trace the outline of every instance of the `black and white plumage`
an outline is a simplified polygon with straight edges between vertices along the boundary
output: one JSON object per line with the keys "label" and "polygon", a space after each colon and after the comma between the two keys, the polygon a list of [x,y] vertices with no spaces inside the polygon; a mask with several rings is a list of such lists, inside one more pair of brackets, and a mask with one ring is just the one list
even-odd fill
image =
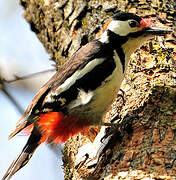
{"label": "black and white plumage", "polygon": [[159,33],[164,35],[170,31],[164,30],[158,30],[152,31],[152,28],[138,16],[131,13],[116,13],[111,19],[105,31],[100,38],[92,41],[81,48],[72,56],[69,62],[68,62],[60,69],[56,79],[51,83],[47,94],[44,95],[44,101],[38,108],[36,105],[37,112],[59,111],[68,112],[72,109],[83,106],[83,109],[91,107],[95,113],[99,113],[102,115],[113,100],[115,95],[119,89],[125,74],[131,54],[147,40]]}
{"label": "black and white plumage", "polygon": [[50,142],[63,142],[75,134],[82,131],[85,127],[95,125],[104,125],[103,117],[108,108],[112,103],[119,89],[126,72],[128,64],[131,54],[147,40],[157,35],[162,35],[172,32],[167,30],[153,28],[138,16],[131,13],[117,13],[109,20],[105,30],[99,39],[94,40],[79,49],[63,67],[41,88],[12,132],[8,138],[11,138],[26,127],[32,124],[33,128],[29,139],[25,147],[17,158],[12,164],[2,180],[8,179],[28,162],[35,150],[43,141]]}

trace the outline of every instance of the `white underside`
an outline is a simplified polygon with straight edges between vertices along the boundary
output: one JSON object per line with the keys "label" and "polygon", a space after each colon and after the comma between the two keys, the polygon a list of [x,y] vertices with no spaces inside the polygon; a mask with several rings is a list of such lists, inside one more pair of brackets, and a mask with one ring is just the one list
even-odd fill
{"label": "white underside", "polygon": [[94,92],[94,97],[92,98],[97,99],[91,102],[90,103],[91,106],[93,111],[102,113],[106,111],[106,110],[111,104],[114,98],[117,94],[117,91],[119,91],[120,87],[122,81],[124,76],[122,70],[122,66],[118,57],[116,53],[115,53],[116,67],[114,71],[111,76],[110,76],[106,79],[105,80],[100,87],[97,88]]}

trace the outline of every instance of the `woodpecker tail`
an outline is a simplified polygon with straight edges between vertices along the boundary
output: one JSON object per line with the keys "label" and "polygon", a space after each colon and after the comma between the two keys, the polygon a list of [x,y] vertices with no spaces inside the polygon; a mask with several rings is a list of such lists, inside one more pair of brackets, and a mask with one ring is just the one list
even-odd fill
{"label": "woodpecker tail", "polygon": [[39,128],[34,127],[30,136],[26,144],[21,152],[17,157],[12,163],[2,179],[3,180],[8,180],[19,170],[28,163],[28,162],[32,156],[37,147],[41,144],[41,135],[38,129]]}

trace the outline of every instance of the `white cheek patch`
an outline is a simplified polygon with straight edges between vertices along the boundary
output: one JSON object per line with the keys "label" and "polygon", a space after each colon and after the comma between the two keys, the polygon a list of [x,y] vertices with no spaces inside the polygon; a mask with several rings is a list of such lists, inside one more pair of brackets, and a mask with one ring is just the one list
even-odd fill
{"label": "white cheek patch", "polygon": [[129,25],[129,21],[123,21],[117,20],[119,21],[113,20],[112,20],[108,26],[107,30],[108,29],[117,34],[121,36],[125,36],[132,32],[136,32],[137,30],[137,28],[131,28]]}

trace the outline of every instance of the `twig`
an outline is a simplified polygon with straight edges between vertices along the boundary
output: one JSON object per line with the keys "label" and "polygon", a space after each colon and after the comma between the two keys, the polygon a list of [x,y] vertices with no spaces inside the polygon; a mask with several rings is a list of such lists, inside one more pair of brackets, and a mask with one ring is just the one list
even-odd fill
{"label": "twig", "polygon": [[16,107],[20,114],[23,114],[24,113],[24,109],[22,108],[20,104],[19,105],[15,99],[14,99],[12,95],[10,95],[10,94],[6,89],[4,86],[6,85],[2,84],[0,85],[2,85],[1,88],[1,89],[3,92],[14,105]]}
{"label": "twig", "polygon": [[30,75],[20,76],[14,75],[14,79],[9,80],[3,79],[2,80],[3,82],[8,83],[16,82],[17,81],[26,79],[31,78],[35,76],[38,76],[39,74],[51,72],[57,70],[55,69],[56,68],[42,71],[36,73],[28,74]]}
{"label": "twig", "polygon": [[16,107],[19,112],[19,113],[23,114],[24,112],[24,110],[20,105],[7,90],[5,83],[11,83],[19,80],[23,80],[26,79],[31,78],[38,75],[42,73],[45,73],[57,70],[55,68],[53,69],[46,70],[39,72],[23,76],[19,77],[21,76],[16,76],[15,74],[14,79],[9,80],[3,79],[5,78],[0,77],[0,90],[4,91],[3,92],[14,105],[15,107],[16,105]]}

